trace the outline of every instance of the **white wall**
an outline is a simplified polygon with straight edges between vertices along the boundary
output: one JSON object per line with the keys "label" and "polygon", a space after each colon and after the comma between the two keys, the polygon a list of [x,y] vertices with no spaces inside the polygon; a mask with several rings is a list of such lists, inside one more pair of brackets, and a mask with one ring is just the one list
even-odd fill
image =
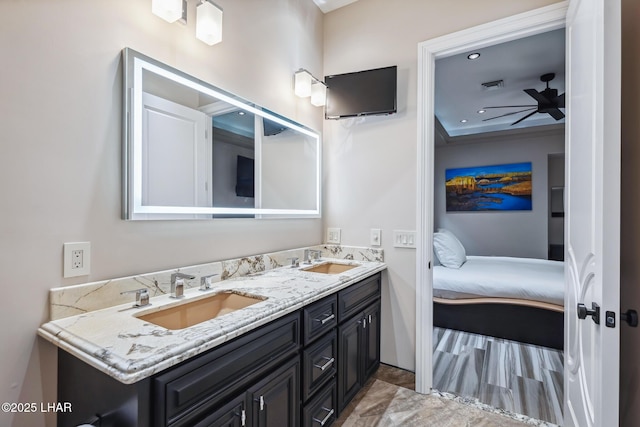
{"label": "white wall", "polygon": [[[317,75],[322,75],[322,14],[310,0],[216,0],[224,10],[223,43],[210,47],[195,39],[195,1],[189,1],[189,25],[170,24],[151,14],[151,0],[63,0],[14,0],[0,2],[0,54],[3,63],[0,84],[1,157],[0,180],[0,280],[5,294],[0,301],[0,402],[56,402],[56,352],[53,346],[36,337],[36,328],[48,318],[48,290],[53,287],[97,280],[318,243],[322,242],[322,220],[273,220],[233,219],[213,221],[161,221],[129,222],[121,220],[121,49],[127,46],[255,102],[317,130],[322,129],[322,111],[292,94],[292,73],[302,66]],[[74,279],[62,279],[62,244],[75,241],[92,241],[91,276]],[[0,413],[0,426],[55,426],[54,416]]]}
{"label": "white wall", "polygon": [[[435,151],[434,190],[434,227],[450,229],[462,241],[468,255],[509,256],[547,259],[548,252],[548,153],[564,153],[564,129],[558,131],[505,136],[495,136],[488,138],[467,139],[464,143],[452,143],[446,146],[438,146]],[[445,170],[452,168],[519,163],[532,162],[532,211],[446,212]]]}
{"label": "white wall", "polygon": [[554,3],[556,0],[487,0],[480,2],[473,0],[444,1],[440,0],[404,0],[400,3],[381,0],[361,0],[324,16],[324,75],[335,74],[391,65],[398,65],[398,113],[394,116],[368,118],[364,120],[325,121],[324,181],[325,185],[325,226],[342,228],[342,243],[356,245],[368,245],[370,228],[382,228],[382,245],[389,268],[383,288],[382,317],[382,362],[413,370],[415,365],[415,250],[392,247],[392,230],[397,229],[416,230],[417,84],[417,44],[432,38]]}

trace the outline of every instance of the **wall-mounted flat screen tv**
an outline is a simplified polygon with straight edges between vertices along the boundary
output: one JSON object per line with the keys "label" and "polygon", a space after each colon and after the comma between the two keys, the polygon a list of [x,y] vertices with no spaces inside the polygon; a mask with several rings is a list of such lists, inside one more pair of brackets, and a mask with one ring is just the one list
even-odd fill
{"label": "wall-mounted flat screen tv", "polygon": [[254,197],[254,159],[239,155],[237,156],[236,185],[235,189],[237,197]]}
{"label": "wall-mounted flat screen tv", "polygon": [[397,113],[397,66],[380,68],[343,74],[326,76],[325,81],[327,88],[327,95],[325,111],[325,119],[334,119],[372,115],[383,115]]}

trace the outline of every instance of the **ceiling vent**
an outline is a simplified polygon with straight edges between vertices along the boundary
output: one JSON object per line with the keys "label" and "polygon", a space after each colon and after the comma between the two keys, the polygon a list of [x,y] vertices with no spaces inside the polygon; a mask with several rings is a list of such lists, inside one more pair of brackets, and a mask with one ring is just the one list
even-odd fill
{"label": "ceiling vent", "polygon": [[496,90],[504,87],[504,81],[502,80],[495,80],[497,81],[486,82],[481,84],[483,88],[483,90],[487,91]]}

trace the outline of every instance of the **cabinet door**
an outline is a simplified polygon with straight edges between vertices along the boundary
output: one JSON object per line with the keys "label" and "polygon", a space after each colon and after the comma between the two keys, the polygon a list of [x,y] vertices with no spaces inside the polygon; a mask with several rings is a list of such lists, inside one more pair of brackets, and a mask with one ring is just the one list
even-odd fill
{"label": "cabinet door", "polygon": [[362,314],[360,314],[342,324],[338,330],[338,393],[338,405],[341,412],[344,408],[360,389],[361,387],[363,375],[362,368],[362,331],[361,327],[362,321]]}
{"label": "cabinet door", "polygon": [[295,357],[281,368],[268,376],[249,389],[248,395],[251,406],[252,426],[257,427],[298,427],[300,410],[300,366],[299,357]]}
{"label": "cabinet door", "polygon": [[194,427],[241,427],[246,425],[245,398],[245,394],[242,394],[214,413],[207,417],[203,420],[194,425]]}
{"label": "cabinet door", "polygon": [[380,303],[378,302],[365,309],[363,324],[364,354],[363,353],[364,365],[364,376],[363,380],[365,381],[378,369],[380,362]]}

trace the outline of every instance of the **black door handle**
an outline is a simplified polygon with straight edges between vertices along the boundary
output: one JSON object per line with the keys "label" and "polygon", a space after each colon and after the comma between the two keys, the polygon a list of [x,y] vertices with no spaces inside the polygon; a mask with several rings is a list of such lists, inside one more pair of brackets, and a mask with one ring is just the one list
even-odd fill
{"label": "black door handle", "polygon": [[593,321],[597,324],[600,324],[600,309],[599,305],[594,302],[593,301],[591,310],[586,307],[583,303],[578,303],[577,308],[577,314],[579,319],[584,319],[588,316],[591,316]]}
{"label": "black door handle", "polygon": [[638,325],[638,315],[636,311],[637,310],[632,310],[630,309],[625,312],[621,314],[621,320],[626,321],[630,327],[637,327]]}

